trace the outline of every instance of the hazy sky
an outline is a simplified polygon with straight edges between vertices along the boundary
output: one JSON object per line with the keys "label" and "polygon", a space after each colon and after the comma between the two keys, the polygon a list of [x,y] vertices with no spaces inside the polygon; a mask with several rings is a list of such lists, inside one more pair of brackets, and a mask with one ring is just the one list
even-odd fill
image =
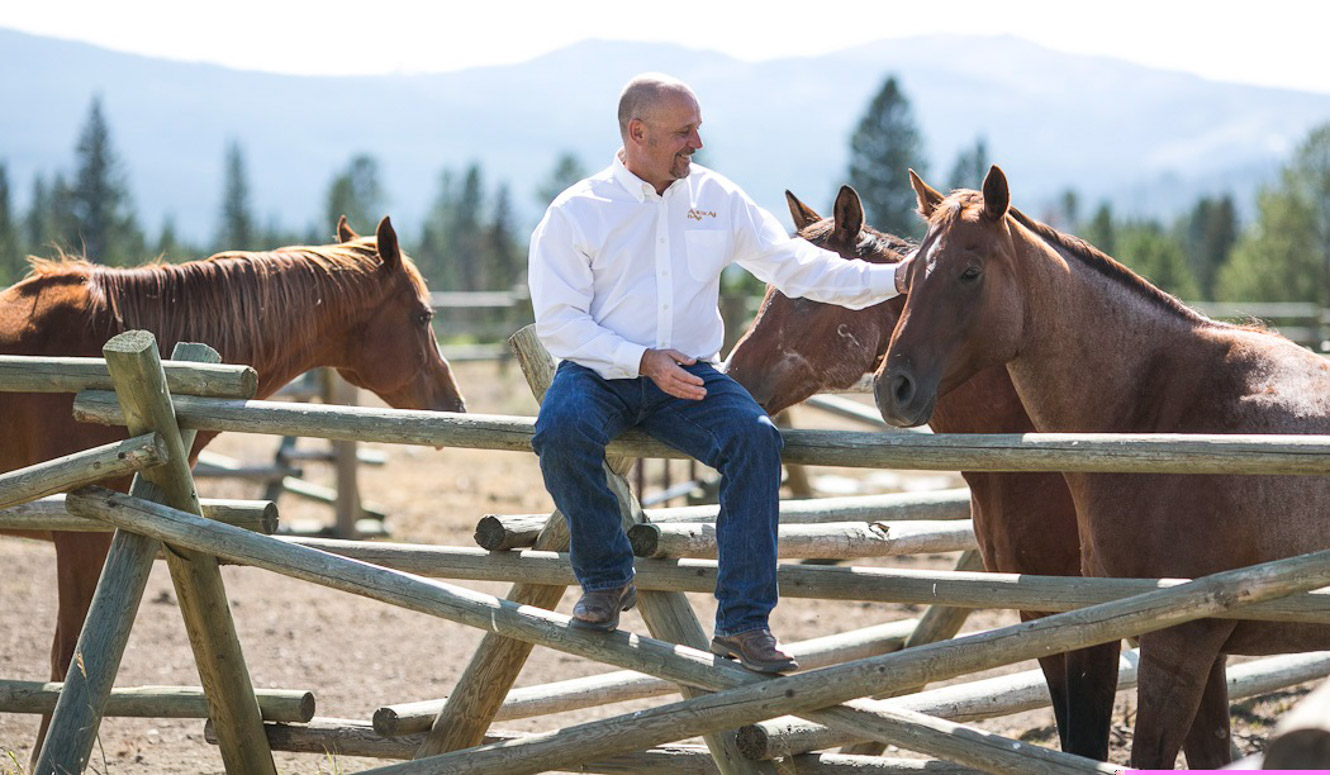
{"label": "hazy sky", "polygon": [[341,0],[232,0],[213,4],[158,0],[78,1],[0,2],[0,27],[89,42],[123,51],[258,70],[306,74],[435,72],[522,61],[587,38],[663,41],[722,51],[747,61],[816,54],[887,38],[945,33],[1018,35],[1058,50],[1111,56],[1153,66],[1192,72],[1208,78],[1330,93],[1330,62],[1326,61],[1322,3],[1273,0],[1232,6],[1241,12],[1219,12],[1215,2],[1115,0],[1111,2],[942,0],[938,2],[863,0],[733,2],[655,3],[502,0],[345,2]]}

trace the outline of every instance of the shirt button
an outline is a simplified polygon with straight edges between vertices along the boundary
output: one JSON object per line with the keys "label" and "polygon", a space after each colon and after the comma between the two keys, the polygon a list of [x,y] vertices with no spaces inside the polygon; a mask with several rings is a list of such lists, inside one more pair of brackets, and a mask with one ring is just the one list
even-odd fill
{"label": "shirt button", "polygon": [[670,306],[669,304],[663,304],[662,307],[662,309],[667,310],[671,307]]}
{"label": "shirt button", "polygon": [[669,271],[667,270],[662,270],[661,272],[661,276],[664,277],[668,277],[669,275]]}
{"label": "shirt button", "polygon": [[661,244],[663,244],[666,242],[665,238],[661,237],[663,238],[659,238],[658,242]]}

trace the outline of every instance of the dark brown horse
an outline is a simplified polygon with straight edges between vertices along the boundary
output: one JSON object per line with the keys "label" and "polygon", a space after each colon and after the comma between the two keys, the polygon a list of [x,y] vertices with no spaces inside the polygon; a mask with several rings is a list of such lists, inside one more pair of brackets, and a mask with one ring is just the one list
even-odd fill
{"label": "dark brown horse", "polygon": [[[103,343],[120,332],[139,328],[156,334],[161,352],[168,355],[179,341],[205,342],[219,351],[224,362],[251,364],[259,375],[258,397],[266,397],[304,371],[319,366],[335,367],[351,384],[370,390],[397,408],[464,411],[464,403],[447,363],[441,358],[430,324],[432,310],[423,280],[411,261],[401,253],[391,222],[384,217],[374,237],[360,238],[342,220],[338,225],[340,244],[315,247],[290,247],[267,253],[226,252],[198,262],[117,270],[80,261],[34,261],[31,275],[0,293],[0,354],[45,356],[100,356]],[[0,393],[0,472],[15,469],[125,437],[125,430],[74,422],[71,395]],[[110,533],[55,533],[59,607],[51,659],[52,681],[64,678],[110,542]],[[216,434],[200,433],[193,450],[193,456]],[[125,491],[128,477],[106,483]]]}
{"label": "dark brown horse", "polygon": [[[910,272],[911,291],[874,389],[883,418],[898,426],[927,422],[937,397],[981,371],[1004,365],[1035,427],[1041,432],[1330,433],[1330,367],[1324,359],[1272,333],[1209,321],[1084,242],[1038,223],[1011,207],[1006,177],[994,166],[984,181],[983,192],[961,191],[945,197],[910,175],[929,229]],[[1330,547],[1330,478],[1309,476],[1065,474],[1078,515],[1086,575],[1129,577],[1194,577]],[[1330,647],[1330,626],[1205,620],[1141,636],[1137,719],[1131,764],[1145,769],[1171,768],[1186,735],[1188,762],[1192,768],[1212,768],[1228,761],[1228,748],[1193,752],[1192,738],[1229,739],[1223,654],[1271,654]]]}
{"label": "dark brown horse", "polygon": [[[905,303],[901,297],[859,311],[786,296],[769,287],[757,319],[730,355],[729,372],[771,413],[777,413],[823,390],[847,388],[878,367]],[[984,565],[990,571],[1044,575],[1079,576],[1080,550],[1073,504],[1061,475],[1054,473],[962,473],[972,493],[972,517]],[[1118,643],[1040,659],[1049,688],[1063,750],[1102,760],[1107,758],[1111,714],[1117,683]],[[982,371],[940,399],[930,424],[935,431],[947,433],[1018,433],[1033,430],[1004,369],[1000,367]],[[854,189],[843,187],[836,201],[833,218],[823,219],[787,192],[791,213],[801,237],[842,256],[880,263],[896,263],[912,248],[907,242],[865,226],[861,202]],[[1025,621],[1045,614],[1026,611],[1020,614]]]}

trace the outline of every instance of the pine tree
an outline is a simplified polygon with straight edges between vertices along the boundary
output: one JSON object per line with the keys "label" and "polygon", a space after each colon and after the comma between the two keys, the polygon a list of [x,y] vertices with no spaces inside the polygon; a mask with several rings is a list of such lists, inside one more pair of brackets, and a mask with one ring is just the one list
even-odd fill
{"label": "pine tree", "polygon": [[251,208],[248,183],[243,152],[238,142],[233,141],[228,146],[226,153],[221,220],[215,243],[215,250],[256,250],[259,246]]}
{"label": "pine tree", "polygon": [[881,230],[898,234],[908,234],[921,232],[921,224],[914,212],[916,202],[914,194],[907,184],[907,170],[911,168],[923,176],[926,172],[922,138],[913,118],[909,103],[893,76],[888,78],[872,101],[851,138],[850,145],[849,181],[858,191],[864,204],[868,221]]}
{"label": "pine tree", "polygon": [[35,254],[42,253],[49,249],[55,237],[55,231],[51,223],[51,197],[44,180],[40,174],[34,177],[30,206],[23,225],[26,248],[29,253]]}
{"label": "pine tree", "polygon": [[345,215],[353,229],[363,234],[372,233],[380,220],[384,196],[379,180],[378,165],[373,157],[362,154],[354,157],[345,170],[337,175],[330,186],[327,198],[325,229],[333,229],[340,215]]}
{"label": "pine tree", "polygon": [[1258,198],[1258,218],[1239,238],[1230,261],[1220,270],[1216,288],[1216,296],[1224,299],[1262,301],[1307,301],[1330,307],[1330,122],[1313,129],[1281,172],[1279,183],[1262,191]]}
{"label": "pine tree", "polygon": [[1102,202],[1089,223],[1080,228],[1080,235],[1084,240],[1103,252],[1111,256],[1116,256],[1115,226],[1110,205],[1106,202]]}
{"label": "pine tree", "polygon": [[509,187],[506,183],[500,185],[495,198],[495,202],[488,232],[487,251],[491,268],[491,278],[485,289],[498,290],[506,290],[523,284],[525,273],[525,256],[520,248],[513,223],[513,214]]}
{"label": "pine tree", "polygon": [[457,290],[457,280],[451,260],[448,241],[456,208],[454,174],[451,169],[444,169],[440,174],[438,194],[426,218],[419,246],[415,256],[418,266],[432,289],[443,291]]}
{"label": "pine tree", "polygon": [[181,244],[176,233],[174,218],[168,214],[163,221],[156,246],[155,255],[163,261],[178,263],[189,259],[188,252]]}
{"label": "pine tree", "polygon": [[1183,299],[1194,300],[1198,298],[1198,284],[1187,263],[1182,245],[1168,235],[1157,222],[1126,225],[1116,237],[1118,252],[1115,257],[1158,287]]}
{"label": "pine tree", "polygon": [[990,166],[985,139],[981,136],[976,139],[975,145],[971,148],[963,150],[957,156],[948,179],[948,185],[951,190],[960,189],[971,189],[978,190],[981,186]]}
{"label": "pine tree", "polygon": [[19,227],[11,209],[11,200],[7,169],[4,164],[0,162],[0,287],[6,286],[18,280],[23,273],[23,258],[20,245]]}
{"label": "pine tree", "polygon": [[449,239],[460,282],[460,290],[473,291],[481,289],[485,263],[484,249],[485,241],[482,224],[484,201],[484,190],[482,173],[479,164],[473,162],[467,171],[454,215],[451,233]]}
{"label": "pine tree", "polygon": [[536,199],[543,210],[563,191],[575,183],[587,177],[587,173],[579,158],[571,152],[564,152],[559,156],[553,169],[546,180],[537,188]]}
{"label": "pine tree", "polygon": [[77,167],[74,184],[70,190],[69,213],[71,220],[62,236],[64,245],[84,254],[89,260],[111,264],[137,263],[141,259],[142,235],[137,226],[132,203],[119,159],[112,146],[109,128],[103,114],[100,98],[94,98],[87,121],[80,135],[76,150]]}

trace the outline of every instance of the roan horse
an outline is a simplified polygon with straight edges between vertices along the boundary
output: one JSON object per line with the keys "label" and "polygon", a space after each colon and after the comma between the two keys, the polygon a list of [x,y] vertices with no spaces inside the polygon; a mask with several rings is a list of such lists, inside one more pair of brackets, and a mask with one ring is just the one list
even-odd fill
{"label": "roan horse", "polygon": [[[905,302],[901,297],[860,310],[788,297],[769,287],[757,318],[730,355],[729,374],[745,386],[769,413],[777,413],[826,388],[847,388],[878,367]],[[972,520],[985,566],[989,571],[1060,576],[1080,576],[1080,549],[1073,504],[1060,473],[962,473],[971,491]],[[1107,759],[1111,716],[1117,681],[1118,642],[1039,660],[1049,688],[1063,750],[1102,760]],[[981,371],[940,399],[930,424],[942,433],[1021,433],[1033,429],[1003,367]],[[824,219],[786,192],[792,217],[801,237],[845,257],[885,264],[900,261],[913,246],[866,226],[859,195],[843,186],[834,205],[834,218]],[[1020,612],[1024,621],[1044,615],[1038,612]]]}
{"label": "roan horse", "polygon": [[[911,173],[920,208],[930,227],[910,272],[910,294],[874,387],[882,417],[898,426],[928,422],[938,396],[982,370],[1004,365],[1036,429],[1042,432],[1330,433],[1330,367],[1324,359],[1269,332],[1214,322],[1194,312],[1099,251],[1011,209],[1007,178],[994,166],[979,191],[959,191],[945,197]],[[1078,516],[1085,575],[1127,577],[1194,577],[1330,547],[1330,478],[1311,476],[1065,474]],[[1268,654],[1330,647],[1330,626],[1203,620],[1140,636],[1138,711],[1130,763],[1142,769],[1171,768],[1186,735],[1227,740],[1229,731],[1224,654]],[[1191,768],[1214,768],[1229,760],[1227,745],[1195,752],[1186,746]]]}
{"label": "roan horse", "polygon": [[[186,264],[114,269],[79,261],[34,260],[31,275],[0,293],[0,353],[41,356],[100,356],[103,343],[122,331],[140,329],[154,333],[164,356],[180,341],[205,342],[219,351],[224,362],[252,364],[259,376],[258,397],[267,397],[308,368],[331,366],[352,384],[372,391],[396,408],[465,412],[464,403],[447,363],[441,358],[430,324],[432,310],[421,274],[401,251],[389,218],[382,219],[375,237],[358,237],[342,218],[338,225],[340,245],[290,247],[267,253],[229,252]],[[125,437],[125,430],[74,422],[71,395],[0,393],[0,472],[19,468]],[[54,533],[58,584],[58,616],[51,655],[51,680],[64,679],[111,540],[111,533]],[[192,460],[216,433],[200,433],[192,450]],[[130,485],[127,477],[105,483],[123,491]]]}

